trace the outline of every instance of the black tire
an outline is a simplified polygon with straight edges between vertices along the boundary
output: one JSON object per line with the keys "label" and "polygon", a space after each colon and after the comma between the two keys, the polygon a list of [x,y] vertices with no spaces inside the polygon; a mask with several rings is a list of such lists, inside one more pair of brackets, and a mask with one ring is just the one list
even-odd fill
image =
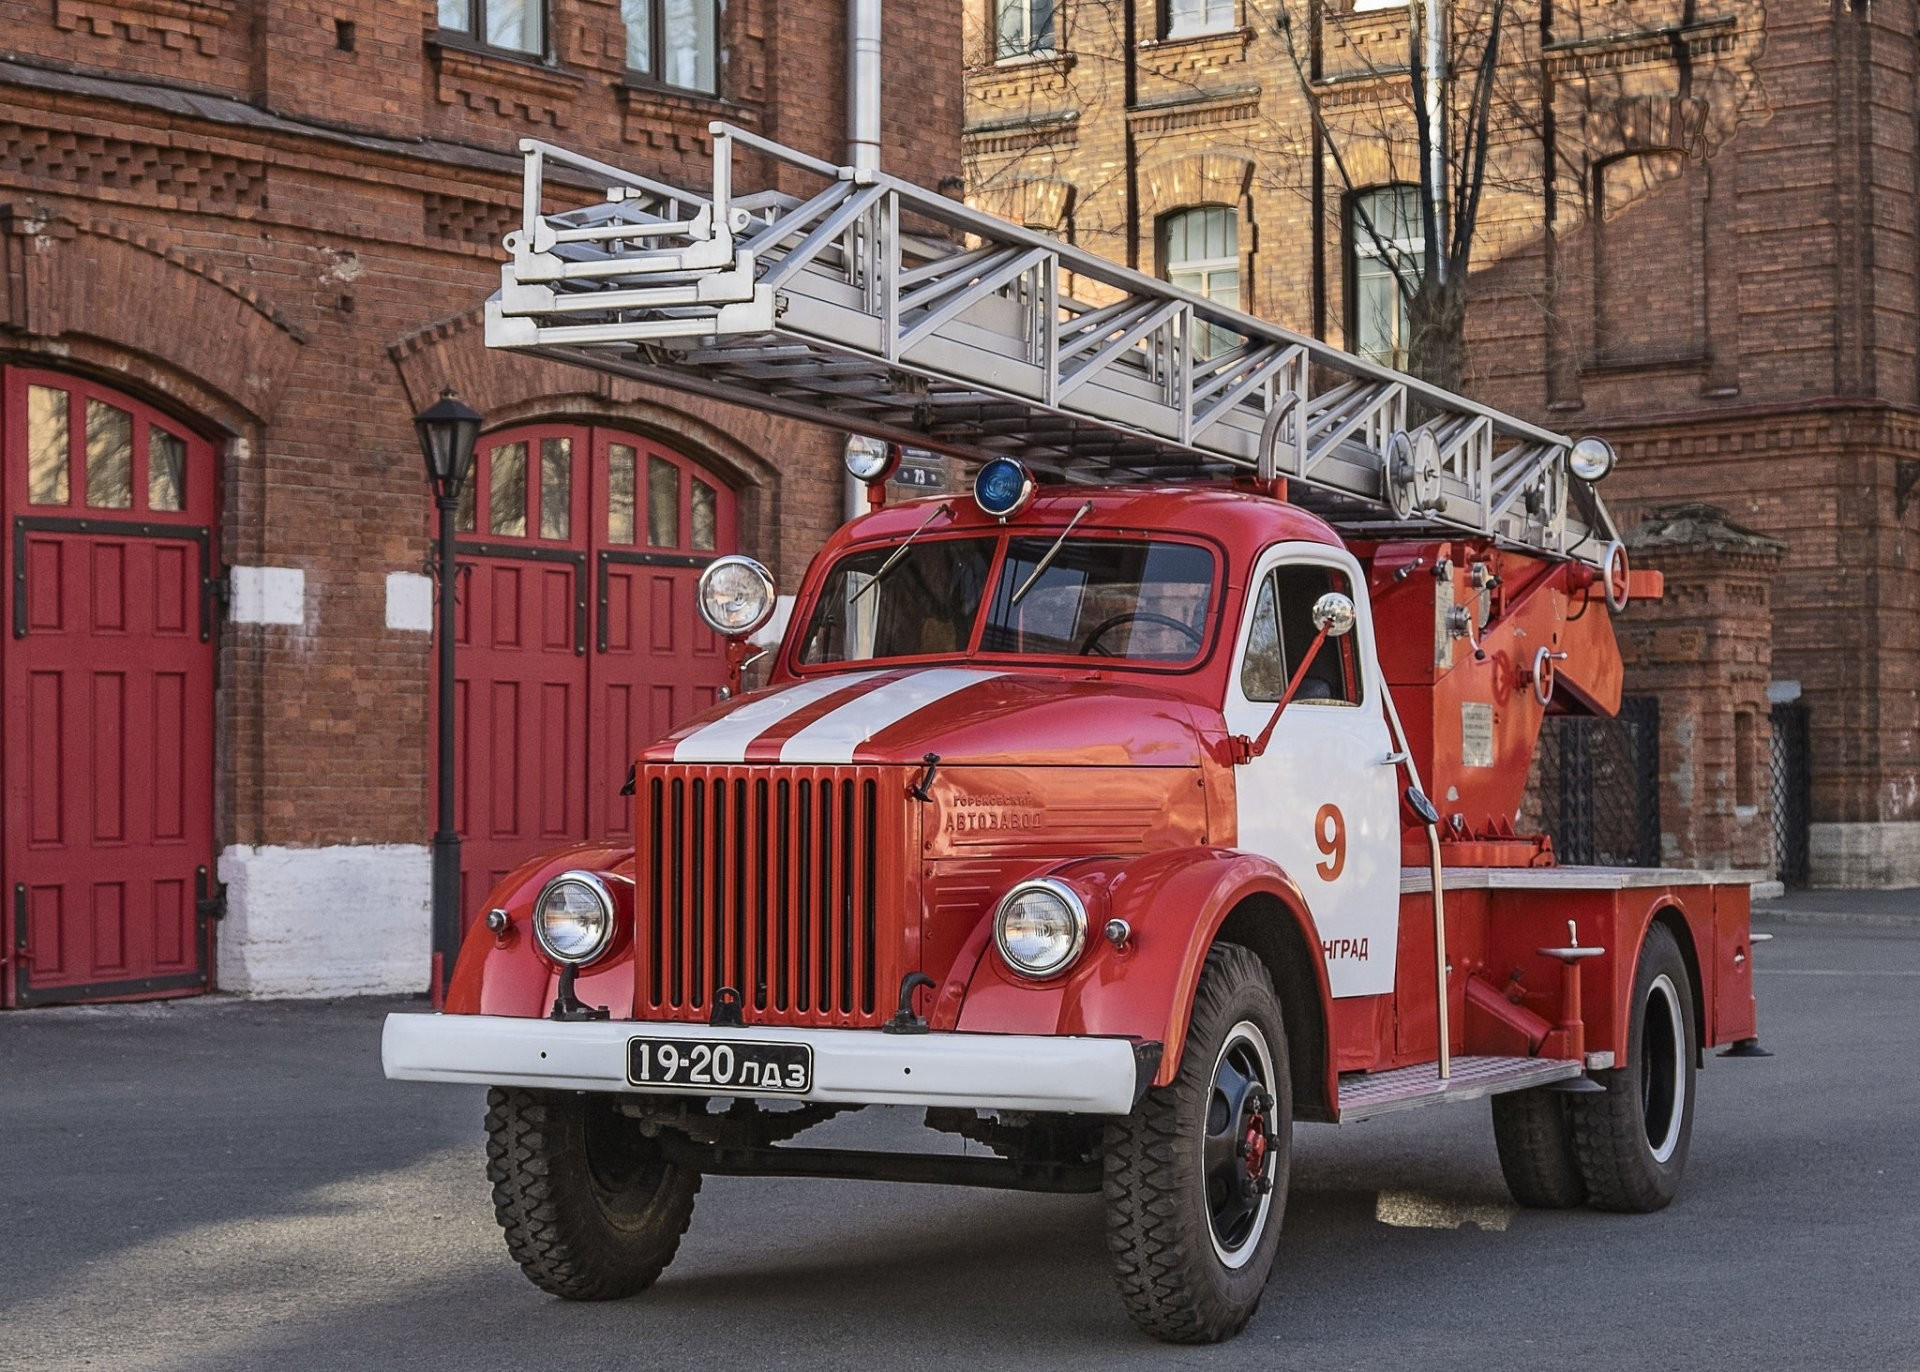
{"label": "black tire", "polygon": [[1271,979],[1259,959],[1244,947],[1222,943],[1210,950],[1199,983],[1178,1076],[1170,1086],[1150,1091],[1133,1115],[1109,1123],[1104,1138],[1104,1182],[1108,1241],[1116,1283],[1129,1315],[1145,1332],[1168,1342],[1203,1345],[1238,1334],[1256,1310],[1277,1250],[1290,1172],[1292,1098],[1285,1032]]}
{"label": "black tire", "polygon": [[699,1171],[663,1160],[657,1141],[647,1138],[611,1096],[495,1087],[487,1095],[488,1170],[495,1208],[511,1255],[534,1284],[550,1294],[572,1300],[612,1300],[635,1295],[652,1285],[673,1257],[690,1220],[701,1179]]}
{"label": "black tire", "polygon": [[1670,931],[1657,923],[1648,932],[1634,978],[1626,1059],[1618,1068],[1593,1074],[1606,1093],[1570,1096],[1568,1108],[1576,1156],[1593,1206],[1602,1210],[1642,1213],[1664,1209],[1676,1195],[1687,1159],[1695,1097],[1696,1013],[1686,964]]}
{"label": "black tire", "polygon": [[1491,1098],[1494,1132],[1501,1168],[1511,1195],[1520,1206],[1539,1209],[1565,1209],[1582,1205],[1588,1194],[1575,1152],[1565,1093],[1538,1088],[1497,1095]]}

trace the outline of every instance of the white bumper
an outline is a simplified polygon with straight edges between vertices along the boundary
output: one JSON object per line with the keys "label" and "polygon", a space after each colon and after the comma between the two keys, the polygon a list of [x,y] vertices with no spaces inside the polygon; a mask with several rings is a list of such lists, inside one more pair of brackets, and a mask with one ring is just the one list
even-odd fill
{"label": "white bumper", "polygon": [[634,1038],[805,1044],[813,1050],[813,1087],[802,1096],[730,1087],[724,1094],[866,1104],[925,1105],[1098,1114],[1128,1114],[1157,1064],[1160,1047],[1117,1038],[942,1033],[895,1035],[873,1030],[708,1027],[704,1025],[602,1021],[574,1022],[490,1016],[401,1013],[387,1016],[381,1047],[388,1079],[658,1094],[660,1087],[635,1087],[627,1077],[627,1042]]}

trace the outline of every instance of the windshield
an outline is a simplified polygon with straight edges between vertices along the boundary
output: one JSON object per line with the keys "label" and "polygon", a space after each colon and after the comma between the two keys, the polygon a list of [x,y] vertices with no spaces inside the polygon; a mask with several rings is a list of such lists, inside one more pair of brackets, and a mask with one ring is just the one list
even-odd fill
{"label": "windshield", "polygon": [[[1204,649],[1215,559],[1203,546],[1165,541],[1068,536],[1046,562],[1054,536],[1010,539],[979,628],[979,652],[996,656],[1090,657],[1167,665],[1190,663]],[[971,644],[998,539],[977,536],[917,541],[876,584],[875,575],[899,545],[848,553],[830,570],[802,643],[798,660],[806,665],[889,658],[964,654]]]}

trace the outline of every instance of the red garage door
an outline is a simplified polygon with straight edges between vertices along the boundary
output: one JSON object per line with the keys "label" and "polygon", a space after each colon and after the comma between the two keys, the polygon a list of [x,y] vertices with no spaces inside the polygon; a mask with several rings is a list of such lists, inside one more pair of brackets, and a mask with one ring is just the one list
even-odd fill
{"label": "red garage door", "polygon": [[631,841],[631,806],[617,794],[637,749],[711,703],[725,676],[722,643],[698,620],[693,597],[701,568],[736,545],[735,503],[731,491],[689,460],[649,439],[599,427],[540,425],[488,434],[481,440],[462,502],[457,697],[459,746],[456,822],[463,839],[462,913],[470,923],[494,881],[540,850],[589,836]]}
{"label": "red garage door", "polygon": [[6,705],[0,737],[5,826],[0,865],[5,892],[4,952],[11,965],[0,998],[16,1005],[191,993],[208,985],[209,953],[205,906],[213,860],[213,612],[207,594],[213,570],[214,464],[212,446],[169,418],[106,387],[56,374],[7,368],[0,412],[3,433],[7,632],[0,641]]}

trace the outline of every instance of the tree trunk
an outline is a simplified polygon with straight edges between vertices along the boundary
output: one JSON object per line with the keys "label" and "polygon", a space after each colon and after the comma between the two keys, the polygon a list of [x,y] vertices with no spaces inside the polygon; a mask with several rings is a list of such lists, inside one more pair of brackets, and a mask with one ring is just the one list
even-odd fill
{"label": "tree trunk", "polygon": [[1443,285],[1430,279],[1424,281],[1408,303],[1409,341],[1409,373],[1429,383],[1455,393],[1461,389],[1465,359],[1464,335],[1465,295],[1464,283],[1456,279]]}

